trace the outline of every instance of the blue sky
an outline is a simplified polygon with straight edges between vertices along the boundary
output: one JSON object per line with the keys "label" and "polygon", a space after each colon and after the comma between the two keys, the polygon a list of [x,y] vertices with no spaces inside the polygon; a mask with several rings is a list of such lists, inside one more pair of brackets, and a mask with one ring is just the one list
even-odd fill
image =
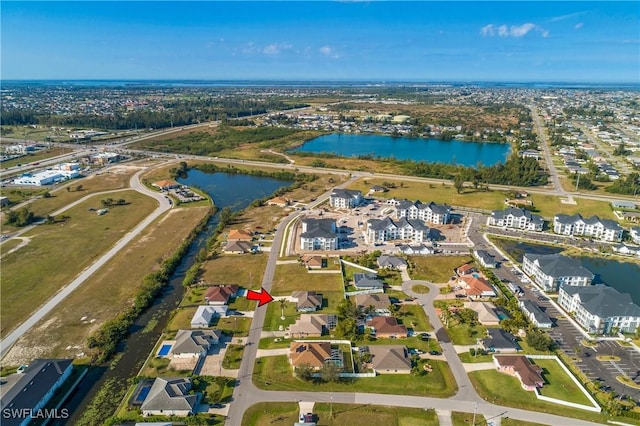
{"label": "blue sky", "polygon": [[542,1],[458,2],[112,2],[15,2],[2,0],[1,5],[1,79],[244,79],[458,81],[547,81],[640,83],[640,8],[637,2],[558,2]]}

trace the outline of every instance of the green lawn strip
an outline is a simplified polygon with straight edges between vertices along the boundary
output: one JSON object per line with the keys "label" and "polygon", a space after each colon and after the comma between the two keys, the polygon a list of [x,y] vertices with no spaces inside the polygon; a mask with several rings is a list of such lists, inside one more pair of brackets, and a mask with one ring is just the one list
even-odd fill
{"label": "green lawn strip", "polygon": [[428,331],[432,331],[433,329],[421,305],[415,305],[403,304],[400,308],[397,316],[407,328],[411,328],[415,331],[421,332]]}
{"label": "green lawn strip", "polygon": [[[285,348],[290,346],[291,341],[290,339],[286,339],[279,337],[266,337],[260,339],[259,344],[259,349],[274,349]],[[278,339],[278,341],[275,340]]]}
{"label": "green lawn strip", "polygon": [[532,361],[543,369],[543,376],[545,380],[544,386],[540,389],[540,393],[545,396],[584,405],[591,406],[592,404],[582,391],[560,366],[556,360],[548,359],[532,359]]}
{"label": "green lawn strip", "polygon": [[193,306],[197,306],[202,305],[206,303],[204,297],[208,287],[204,286],[199,286],[197,287],[190,287],[186,289],[184,296],[180,304],[181,307]]}
{"label": "green lawn strip", "polygon": [[546,425],[538,423],[520,420],[513,419],[511,418],[505,417],[501,419],[501,425],[504,426],[546,426]]}
{"label": "green lawn strip", "polygon": [[418,337],[409,337],[407,338],[398,339],[384,338],[379,338],[372,340],[367,340],[367,339],[357,342],[357,346],[376,345],[404,345],[410,348],[418,349],[427,352],[434,350],[441,352],[442,350],[438,342],[434,339],[424,340]]}
{"label": "green lawn strip", "polygon": [[257,387],[267,390],[302,391],[368,392],[375,393],[413,395],[439,397],[445,397],[452,396],[455,391],[455,381],[446,363],[438,361],[429,361],[434,370],[425,376],[405,375],[380,375],[374,378],[368,378],[346,379],[337,383],[317,383],[304,381],[294,377],[292,368],[288,362],[287,356],[274,356],[256,359],[254,381]]}
{"label": "green lawn strip", "polygon": [[411,290],[416,293],[421,294],[425,294],[429,293],[430,289],[429,287],[424,285],[418,284],[411,286]]}
{"label": "green lawn strip", "polygon": [[383,406],[376,405],[336,404],[318,403],[314,405],[314,414],[318,414],[318,426],[341,426],[345,425],[364,426],[378,425],[391,426],[437,426],[439,423],[434,409],[427,409]]}
{"label": "green lawn strip", "polygon": [[296,309],[296,304],[292,302],[286,301],[284,308],[284,321],[282,318],[282,313],[281,304],[276,297],[276,300],[268,304],[263,329],[267,331],[280,331],[281,326],[283,331],[289,326],[295,322],[300,315]]}
{"label": "green lawn strip", "polygon": [[[3,161],[0,165],[0,170],[6,170],[18,164],[22,164],[23,165],[34,162],[38,162],[46,159],[62,155],[73,151],[70,148],[54,147],[53,148],[41,150],[14,159]],[[8,135],[2,135],[6,137]],[[24,137],[21,134],[20,137]]]}
{"label": "green lawn strip", "polygon": [[0,251],[3,255],[15,248],[21,244],[23,244],[23,240],[15,238],[13,239],[5,240],[0,247]]}
{"label": "green lawn strip", "polygon": [[244,349],[244,345],[229,344],[226,348],[225,355],[222,363],[222,367],[226,369],[239,369],[242,358]]}
{"label": "green lawn strip", "polygon": [[388,198],[419,200],[426,202],[433,201],[439,203],[446,203],[452,205],[463,206],[486,209],[490,210],[504,208],[504,203],[505,193],[501,191],[492,191],[474,192],[469,188],[459,195],[453,186],[434,183],[409,181],[400,179],[367,178],[358,180],[348,187],[354,189],[359,189],[366,194],[372,185],[384,185],[385,182],[390,182],[395,184],[397,188],[391,188],[388,192],[375,194],[377,196]]}
{"label": "green lawn strip", "polygon": [[390,298],[395,298],[399,300],[399,301],[403,301],[404,299],[409,298],[407,294],[401,291],[386,289],[385,294]]}
{"label": "green lawn strip", "polygon": [[457,355],[459,356],[459,357],[462,362],[467,363],[476,363],[491,362],[494,360],[493,359],[492,355],[481,355],[479,354],[475,356],[472,356],[470,352],[464,352]]}
{"label": "green lawn strip", "polygon": [[169,322],[166,328],[165,327],[166,331],[176,331],[182,329],[191,329],[191,321],[197,309],[197,306],[191,306],[189,307],[180,307],[176,309],[171,313],[171,317]]}
{"label": "green lawn strip", "polygon": [[[32,238],[28,245],[17,251],[2,258],[2,276],[1,287],[2,299],[0,303],[2,332],[6,332],[26,319],[33,310],[74,279],[78,273],[88,266],[133,228],[158,205],[154,199],[134,191],[125,191],[118,194],[130,204],[111,208],[107,214],[99,216],[93,211],[88,211],[89,207],[99,206],[100,196],[94,197],[70,209],[66,213],[70,218],[65,224],[41,225],[23,235]],[[64,247],[64,261],[61,261],[60,247]],[[33,303],[23,303],[26,299]]]}
{"label": "green lawn strip", "polygon": [[520,382],[517,378],[494,370],[484,370],[467,373],[475,387],[481,397],[486,400],[493,403],[523,409],[544,412],[554,414],[559,413],[566,417],[578,418],[591,421],[603,423],[607,421],[607,416],[602,414],[585,411],[543,401],[537,399],[534,393],[526,391],[521,387]]}
{"label": "green lawn strip", "polygon": [[408,259],[411,269],[409,273],[412,279],[419,280],[425,280],[437,283],[444,283],[448,282],[449,278],[454,275],[454,269],[472,260],[472,257],[462,256],[425,257],[423,256],[410,256]]}
{"label": "green lawn strip", "polygon": [[228,304],[229,310],[233,310],[245,312],[255,310],[258,302],[250,300],[245,297],[236,297]]}
{"label": "green lawn strip", "polygon": [[447,328],[446,330],[452,342],[456,345],[472,345],[477,343],[477,339],[486,337],[486,326],[478,325],[471,327],[465,324],[457,324]]}
{"label": "green lawn strip", "polygon": [[243,416],[241,424],[248,426],[260,426],[283,425],[290,426],[299,420],[299,404],[291,402],[282,403],[274,402],[265,402],[253,405],[246,409]]}
{"label": "green lawn strip", "polygon": [[343,291],[343,283],[340,274],[319,274],[309,273],[304,266],[297,264],[283,264],[277,265],[273,281],[272,294],[286,296],[290,296],[293,291],[304,290],[321,292],[339,292]]}
{"label": "green lawn strip", "polygon": [[479,414],[475,414],[475,424],[474,421],[474,414],[462,412],[452,411],[451,414],[452,425],[455,426],[475,425],[476,426],[486,426],[487,423],[483,415]]}

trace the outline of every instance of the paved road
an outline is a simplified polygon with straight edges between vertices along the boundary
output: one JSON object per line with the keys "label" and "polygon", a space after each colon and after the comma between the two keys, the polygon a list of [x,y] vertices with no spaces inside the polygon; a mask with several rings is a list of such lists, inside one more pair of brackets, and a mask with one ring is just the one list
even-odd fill
{"label": "paved road", "polygon": [[[139,175],[147,170],[143,169],[135,174],[130,181],[130,188],[154,198],[159,202],[159,206],[147,217],[121,239],[107,252],[99,259],[90,266],[81,272],[71,283],[62,289],[35,312],[23,323],[4,337],[0,343],[0,358],[4,356],[15,342],[31,328],[37,324],[51,312],[58,304],[120,251],[141,232],[161,215],[167,211],[171,206],[169,202],[162,194],[148,189],[139,181]],[[60,211],[54,213],[59,215]]]}
{"label": "paved road", "polygon": [[531,108],[531,114],[532,114],[537,133],[540,139],[540,147],[542,148],[550,177],[553,183],[555,190],[559,192],[559,195],[566,195],[566,191],[562,187],[557,170],[553,162],[548,142],[545,134],[540,122],[540,117],[538,113],[537,107],[534,103]]}

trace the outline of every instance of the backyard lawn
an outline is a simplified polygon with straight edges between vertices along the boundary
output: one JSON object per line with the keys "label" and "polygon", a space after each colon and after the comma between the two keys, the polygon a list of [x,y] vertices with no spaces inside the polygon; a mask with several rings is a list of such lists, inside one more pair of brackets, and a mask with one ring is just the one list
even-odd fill
{"label": "backyard lawn", "polygon": [[561,367],[556,360],[550,359],[533,359],[532,361],[543,369],[543,376],[545,380],[545,385],[541,388],[540,393],[545,396],[585,405],[592,405],[590,401]]}
{"label": "backyard lawn", "polygon": [[430,360],[433,370],[425,376],[407,375],[380,375],[374,378],[364,378],[354,379],[337,383],[313,383],[294,377],[292,369],[288,362],[287,356],[271,356],[257,359],[255,366],[254,382],[257,387],[267,390],[298,391],[325,391],[348,392],[363,392],[441,397],[453,396],[456,387],[455,381],[446,363],[440,361]]}
{"label": "backyard lawn", "polygon": [[450,277],[454,275],[454,269],[472,260],[472,258],[467,256],[410,256],[408,259],[410,265],[413,266],[409,273],[412,279],[429,281],[437,283],[444,283],[448,282]]}

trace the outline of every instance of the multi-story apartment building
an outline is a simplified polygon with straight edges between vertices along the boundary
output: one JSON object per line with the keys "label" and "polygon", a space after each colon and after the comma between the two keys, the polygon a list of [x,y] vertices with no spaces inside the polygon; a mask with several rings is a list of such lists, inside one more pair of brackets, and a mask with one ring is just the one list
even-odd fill
{"label": "multi-story apartment building", "polygon": [[541,216],[533,214],[529,211],[521,208],[510,207],[503,210],[494,210],[487,220],[487,225],[494,226],[521,229],[526,230],[539,231],[543,230],[544,221]]}
{"label": "multi-story apartment building", "polygon": [[370,219],[367,223],[367,238],[370,243],[382,243],[393,240],[407,240],[418,243],[430,240],[430,228],[421,221],[412,219],[401,218],[395,221],[388,217],[383,219]]}
{"label": "multi-story apartment building", "polygon": [[564,286],[560,288],[558,304],[569,313],[573,315],[576,321],[590,333],[601,334],[609,334],[616,329],[622,332],[635,333],[640,324],[640,307],[633,303],[629,294],[619,292],[613,288],[605,285],[596,285],[585,287],[578,287]]}
{"label": "multi-story apartment building", "polygon": [[561,286],[586,286],[591,285],[594,277],[593,273],[581,265],[580,261],[572,258],[556,254],[544,255],[525,253],[523,259],[523,271],[533,279],[535,283],[548,292],[558,291]]}
{"label": "multi-story apartment building", "polygon": [[450,221],[451,207],[445,204],[444,205],[431,202],[427,204],[422,203],[419,201],[412,202],[412,201],[405,200],[399,202],[396,206],[396,218],[419,219],[434,224],[445,224]]}
{"label": "multi-story apartment building", "polygon": [[352,190],[335,188],[330,195],[330,203],[331,207],[338,208],[354,208],[361,204],[362,200],[362,195],[360,191],[356,190]]}
{"label": "multi-story apartment building", "polygon": [[623,230],[618,223],[611,220],[601,219],[597,216],[593,216],[589,218],[583,218],[579,213],[571,216],[559,214],[554,217],[553,229],[555,233],[564,235],[592,237],[603,241],[614,242],[618,242],[622,240]]}
{"label": "multi-story apartment building", "polygon": [[336,224],[334,219],[325,219],[307,218],[302,221],[302,232],[300,236],[301,246],[301,250],[334,250],[338,249],[338,235],[336,231]]}

